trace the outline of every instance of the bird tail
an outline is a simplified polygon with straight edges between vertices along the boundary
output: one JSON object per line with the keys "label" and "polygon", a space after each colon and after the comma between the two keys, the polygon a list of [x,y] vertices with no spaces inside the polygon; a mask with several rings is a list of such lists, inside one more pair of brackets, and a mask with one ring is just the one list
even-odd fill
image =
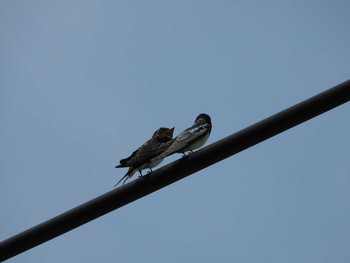
{"label": "bird tail", "polygon": [[117,183],[118,184],[115,184],[114,188],[123,180],[124,180],[122,185],[124,185],[125,181],[129,178],[128,175],[129,174],[124,175]]}
{"label": "bird tail", "polygon": [[[115,187],[122,181],[123,181],[122,185],[124,185],[124,184],[127,180],[133,176],[133,174],[138,170],[132,167],[130,167],[128,171],[117,183],[114,187]],[[118,167],[120,165],[116,166],[117,169]]]}
{"label": "bird tail", "polygon": [[130,166],[128,164],[128,162],[131,157],[127,157],[129,158],[123,159],[120,160],[120,164],[114,167],[117,168],[122,168]]}

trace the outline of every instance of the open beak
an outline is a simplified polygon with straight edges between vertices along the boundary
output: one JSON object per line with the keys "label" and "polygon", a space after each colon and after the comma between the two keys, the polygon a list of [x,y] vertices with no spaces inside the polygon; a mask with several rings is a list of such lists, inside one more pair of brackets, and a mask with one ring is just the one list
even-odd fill
{"label": "open beak", "polygon": [[175,128],[174,126],[173,128],[169,129],[165,132],[165,135],[169,137],[171,139],[173,137],[173,133]]}

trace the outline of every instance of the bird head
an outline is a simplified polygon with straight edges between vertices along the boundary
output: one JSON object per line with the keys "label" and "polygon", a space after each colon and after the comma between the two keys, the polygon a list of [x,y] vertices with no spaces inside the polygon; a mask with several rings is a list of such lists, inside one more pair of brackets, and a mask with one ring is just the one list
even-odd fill
{"label": "bird head", "polygon": [[159,141],[164,142],[170,141],[172,139],[173,135],[173,134],[175,127],[171,128],[167,128],[161,127],[154,133],[153,138],[155,138]]}
{"label": "bird head", "polygon": [[199,114],[195,120],[195,123],[206,123],[211,124],[211,120],[210,116],[204,113],[200,113],[202,114]]}

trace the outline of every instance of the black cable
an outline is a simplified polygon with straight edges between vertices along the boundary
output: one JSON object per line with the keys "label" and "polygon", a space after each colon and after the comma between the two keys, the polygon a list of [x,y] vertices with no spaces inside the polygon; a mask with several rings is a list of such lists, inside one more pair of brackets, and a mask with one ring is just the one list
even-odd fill
{"label": "black cable", "polygon": [[182,158],[167,165],[155,171],[151,174],[133,181],[125,185],[96,198],[36,226],[5,240],[0,243],[0,261],[5,260],[67,232],[97,218],[168,185],[252,146],[286,130],[349,101],[350,99],[350,80],[349,80],[315,96],[278,113],[257,123],[197,151],[186,158]]}

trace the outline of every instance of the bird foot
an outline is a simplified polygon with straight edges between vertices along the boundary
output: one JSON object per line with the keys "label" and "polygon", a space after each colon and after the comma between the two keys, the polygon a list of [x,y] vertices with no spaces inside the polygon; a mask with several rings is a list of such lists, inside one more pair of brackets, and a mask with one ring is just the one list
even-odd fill
{"label": "bird foot", "polygon": [[191,151],[181,153],[183,154],[182,157],[182,158],[186,158],[187,157],[193,153],[192,149]]}

